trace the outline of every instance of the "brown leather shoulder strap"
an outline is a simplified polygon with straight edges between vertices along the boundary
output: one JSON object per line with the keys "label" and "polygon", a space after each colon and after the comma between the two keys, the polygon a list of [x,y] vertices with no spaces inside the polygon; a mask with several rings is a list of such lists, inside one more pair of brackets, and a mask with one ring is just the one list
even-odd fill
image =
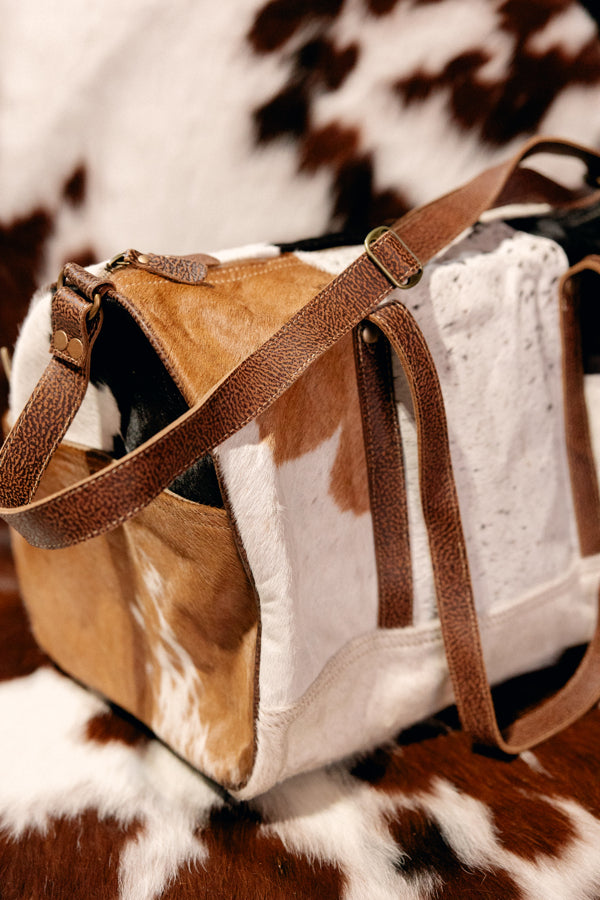
{"label": "brown leather shoulder strap", "polygon": [[[16,494],[4,474],[14,458],[28,460],[19,470],[19,498],[32,496],[39,479],[39,466],[45,467],[47,460],[33,459],[28,448],[35,429],[64,434],[64,417],[56,407],[49,408],[46,402],[47,392],[59,397],[65,387],[71,392],[72,367],[65,361],[64,368],[53,359],[52,386],[34,396],[20,417],[7,440],[7,451],[0,459],[0,515],[36,546],[51,548],[71,545],[115,527],[148,503],[195,460],[213,449],[267,408],[322,354],[377,306],[392,288],[386,277],[363,255],[304,307],[296,315],[212,390],[202,403],[192,409],[139,448],[79,484],[41,501],[28,502],[11,510]],[[401,280],[417,273],[420,264],[391,231],[377,241],[378,258]]]}
{"label": "brown leather shoulder strap", "polygon": [[[0,516],[36,546],[49,548],[67,546],[112,529],[144,507],[181,472],[251,420],[283,393],[322,353],[376,308],[393,287],[378,267],[380,263],[400,282],[418,271],[417,256],[423,264],[480,217],[481,213],[496,203],[521,160],[539,150],[576,156],[586,163],[591,181],[599,178],[600,160],[594,152],[562,141],[531,141],[512,159],[485,172],[465,186],[408,215],[375,242],[371,249],[377,264],[364,254],[210,392],[201,403],[133,452],[80,483],[38,502],[32,500],[38,480],[66,426],[58,404],[48,402],[48,394],[56,399],[69,390],[69,416],[73,415],[83,395],[80,382],[72,393],[73,367],[85,374],[87,366],[56,354],[43,379],[44,387],[36,392],[19,418],[0,457]],[[47,455],[37,454],[33,462],[29,445],[37,429],[46,432]],[[76,295],[64,288],[67,300]],[[105,282],[95,288],[107,291]]]}
{"label": "brown leather shoulder strap", "polygon": [[509,754],[519,753],[556,733],[574,721],[595,704],[600,697],[600,624],[576,673],[558,693],[513,723],[503,735],[498,726],[484,661],[450,453],[444,403],[435,367],[423,335],[413,317],[404,306],[392,302],[370,317],[386,335],[399,358],[411,387],[418,434],[420,483],[423,512],[428,531],[439,615],[449,668],[462,725],[479,744],[496,747]]}

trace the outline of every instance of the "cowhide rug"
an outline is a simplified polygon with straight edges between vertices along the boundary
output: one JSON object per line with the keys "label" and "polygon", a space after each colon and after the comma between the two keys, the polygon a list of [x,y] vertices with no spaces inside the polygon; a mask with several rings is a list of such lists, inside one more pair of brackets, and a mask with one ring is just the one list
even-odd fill
{"label": "cowhide rug", "polygon": [[[234,0],[216,5],[192,0],[46,4],[29,0],[3,6],[0,33],[0,328],[3,343],[11,346],[33,288],[55,278],[64,261],[104,259],[127,247],[177,254],[266,240],[285,241],[338,229],[360,238],[368,228],[454,186],[512,151],[527,136],[545,131],[600,146],[600,51],[597,3],[554,0]],[[598,900],[600,896],[600,715],[597,708],[561,735],[511,763],[473,754],[450,711],[399,736],[397,742],[366,758],[297,778],[249,804],[237,805],[165,749],[144,729],[57,671],[33,644],[18,595],[5,534],[2,530],[0,577],[0,900],[87,898],[251,900],[297,898],[361,900],[504,898],[518,900]],[[564,679],[575,661],[571,652],[558,671],[520,680],[496,692],[509,713]]]}

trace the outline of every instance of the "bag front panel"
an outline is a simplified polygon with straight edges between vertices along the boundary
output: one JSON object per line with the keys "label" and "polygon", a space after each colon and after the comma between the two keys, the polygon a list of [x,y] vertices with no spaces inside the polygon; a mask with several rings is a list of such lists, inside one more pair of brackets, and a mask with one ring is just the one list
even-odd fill
{"label": "bag front panel", "polygon": [[[112,532],[67,549],[46,551],[30,547],[18,534],[13,534],[13,546],[22,592],[38,642],[61,667],[84,683],[90,685],[146,723],[176,751],[218,782],[233,788],[243,783],[251,772],[254,759],[255,678],[258,624],[258,612],[254,593],[243,568],[225,510],[203,507],[166,491],[128,522]],[[40,497],[81,478],[108,462],[106,457],[63,444],[43,478]]]}
{"label": "bag front panel", "polygon": [[[475,601],[480,614],[512,601],[568,571],[579,552],[566,450],[558,281],[568,266],[563,250],[552,241],[517,232],[500,222],[478,227],[439,258],[416,288],[401,297],[417,320],[426,339],[439,375],[446,410],[452,459]],[[435,605],[430,601],[430,580],[425,576],[423,587],[415,585],[417,607],[429,604],[429,615],[436,617]],[[400,417],[408,423],[414,416],[402,386],[403,378],[398,366]],[[417,441],[413,426],[403,432],[405,447]]]}

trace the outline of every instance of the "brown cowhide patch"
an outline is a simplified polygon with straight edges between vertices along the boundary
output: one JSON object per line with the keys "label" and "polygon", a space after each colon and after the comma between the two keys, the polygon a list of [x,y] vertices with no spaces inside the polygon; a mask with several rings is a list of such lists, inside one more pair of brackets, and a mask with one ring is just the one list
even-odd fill
{"label": "brown cowhide patch", "polygon": [[[337,900],[343,896],[344,877],[336,865],[316,858],[312,860],[289,851],[278,838],[264,829],[260,815],[244,804],[234,807],[224,807],[211,814],[209,827],[202,831],[201,838],[209,852],[205,878],[207,896],[224,899],[229,897],[252,898],[267,897],[274,900],[286,900],[293,897],[312,898],[323,900]],[[180,894],[174,891],[167,900],[179,900]]]}
{"label": "brown cowhide patch", "polygon": [[[65,181],[58,207],[54,210],[39,207],[7,222],[0,221],[0,295],[2,299],[0,306],[0,331],[2,344],[12,349],[17,336],[18,326],[24,317],[32,294],[40,285],[40,273],[44,265],[46,247],[52,235],[61,205],[79,207],[84,203],[86,187],[86,168],[80,164]],[[73,247],[73,253],[66,253],[64,261],[72,260],[88,266],[96,257],[92,247]],[[4,410],[7,400],[7,387],[5,375],[0,371],[0,405]]]}
{"label": "brown cowhide patch", "polygon": [[0,895],[3,900],[63,900],[113,900],[119,896],[119,872],[120,854],[125,844],[134,838],[140,827],[136,821],[125,826],[113,817],[100,817],[95,810],[86,810],[74,818],[61,817],[51,820],[44,831],[29,830],[15,838],[0,829]]}
{"label": "brown cowhide patch", "polygon": [[338,450],[330,475],[330,493],[341,510],[351,510],[358,515],[370,510],[366,463],[353,351],[352,336],[348,336],[337,343],[330,351],[310,366],[304,375],[258,419],[261,439],[270,441],[275,465],[280,466],[316,449],[340,430]]}
{"label": "brown cowhide patch", "polygon": [[85,731],[87,740],[103,745],[116,741],[132,747],[144,744],[152,738],[152,733],[139,721],[118,707],[112,707],[111,709],[96,715],[88,721]]}
{"label": "brown cowhide patch", "polygon": [[[329,226],[356,235],[382,221],[399,217],[410,205],[402,192],[392,187],[382,190],[376,186],[374,154],[362,145],[360,130],[335,122],[320,128],[314,121],[313,109],[318,98],[325,94],[338,91],[355,68],[360,56],[360,45],[356,40],[340,46],[329,33],[343,7],[343,2],[297,4],[275,1],[266,5],[258,14],[247,39],[258,54],[279,52],[289,67],[289,76],[283,87],[270,99],[254,111],[257,142],[267,143],[280,138],[292,139],[298,146],[298,170],[313,173],[325,171],[332,175],[332,206]],[[388,10],[376,3],[375,15],[382,15],[393,6],[387,2]],[[298,45],[288,51],[285,44],[294,35]]]}
{"label": "brown cowhide patch", "polygon": [[400,850],[396,866],[408,883],[418,888],[428,879],[432,887],[426,894],[438,900],[453,900],[458,897],[468,900],[479,898],[501,898],[505,900],[523,900],[523,895],[519,887],[507,873],[499,869],[482,869],[465,866],[447,841],[436,823],[419,811],[409,810],[400,814],[390,825],[390,830]]}

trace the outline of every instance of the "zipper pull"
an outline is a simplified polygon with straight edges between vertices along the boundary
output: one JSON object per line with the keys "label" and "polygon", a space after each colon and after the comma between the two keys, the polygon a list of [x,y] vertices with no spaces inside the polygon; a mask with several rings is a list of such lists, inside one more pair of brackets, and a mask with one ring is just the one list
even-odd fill
{"label": "zipper pull", "polygon": [[112,271],[119,268],[130,266],[140,269],[177,283],[193,285],[200,284],[205,280],[208,267],[219,265],[219,260],[206,254],[195,254],[183,256],[169,256],[146,253],[141,253],[132,248],[116,255],[108,264],[107,270]]}

